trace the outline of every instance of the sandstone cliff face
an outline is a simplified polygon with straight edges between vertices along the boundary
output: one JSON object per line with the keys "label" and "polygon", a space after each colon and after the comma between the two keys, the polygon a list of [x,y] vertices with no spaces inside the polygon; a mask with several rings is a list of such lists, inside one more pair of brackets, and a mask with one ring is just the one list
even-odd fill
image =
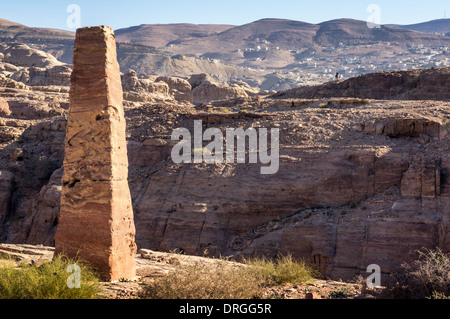
{"label": "sandstone cliff face", "polygon": [[[406,160],[401,153],[389,153],[379,158],[374,151],[357,150],[336,152],[318,152],[314,154],[297,150],[284,150],[282,154],[280,170],[275,176],[267,177],[261,176],[259,167],[251,166],[217,165],[213,167],[203,166],[161,168],[150,177],[149,185],[161,185],[139,190],[135,199],[138,237],[138,244],[155,249],[168,249],[172,247],[179,247],[191,254],[202,254],[205,249],[212,254],[219,254],[227,250],[227,244],[236,236],[281,216],[288,216],[305,207],[337,207],[360,201],[394,185],[400,185],[402,173],[402,166]],[[189,227],[189,232],[184,231]]]}
{"label": "sandstone cliff face", "polygon": [[[450,248],[449,236],[449,184],[439,186],[436,182],[436,176],[441,176],[442,170],[449,171],[448,155],[440,164],[417,170],[413,166],[402,175],[401,192],[396,187],[373,198],[362,202],[352,209],[342,209],[340,213],[327,209],[303,210],[291,217],[270,223],[255,233],[249,233],[236,239],[230,247],[244,255],[262,254],[275,256],[279,252],[292,254],[298,258],[309,260],[325,273],[337,278],[349,279],[358,274],[364,274],[368,264],[378,264],[384,273],[399,271],[401,263],[417,258],[417,249],[439,247],[448,252]],[[417,186],[417,179],[424,181],[427,186],[418,187],[418,192],[412,193],[404,187],[410,184]],[[412,175],[411,170],[416,171]]]}
{"label": "sandstone cliff face", "polygon": [[60,201],[62,190],[61,180],[62,180],[64,170],[62,168],[57,170],[52,174],[48,183],[43,187],[39,193],[30,204],[30,212],[24,224],[26,233],[27,233],[26,243],[30,244],[50,246],[54,246],[55,242],[55,236],[60,214]]}

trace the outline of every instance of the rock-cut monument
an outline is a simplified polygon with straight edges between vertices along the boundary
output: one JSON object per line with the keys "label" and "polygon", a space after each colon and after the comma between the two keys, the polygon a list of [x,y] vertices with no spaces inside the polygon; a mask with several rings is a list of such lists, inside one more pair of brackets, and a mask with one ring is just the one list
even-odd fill
{"label": "rock-cut monument", "polygon": [[119,65],[117,59],[115,36],[111,28],[104,26],[77,29],[74,47],[73,72],[71,77],[70,104],[65,144],[64,173],[62,181],[63,185],[59,223],[55,239],[55,253],[83,260],[97,270],[103,279],[112,281],[134,278],[136,273],[135,260],[136,249],[135,238],[135,229],[131,197],[128,182],[128,163],[126,137],[126,125],[122,101],[123,95]]}

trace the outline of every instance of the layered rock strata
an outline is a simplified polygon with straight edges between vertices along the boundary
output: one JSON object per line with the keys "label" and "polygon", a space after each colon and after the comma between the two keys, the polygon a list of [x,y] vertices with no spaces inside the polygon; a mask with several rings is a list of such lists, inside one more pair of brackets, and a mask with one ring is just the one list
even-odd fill
{"label": "layered rock strata", "polygon": [[119,67],[117,60],[114,31],[108,27],[102,26],[79,29],[76,36],[74,52],[74,69],[71,79],[70,104],[65,145],[64,174],[62,180],[62,192],[59,224],[55,238],[56,254],[63,253],[71,257],[78,257],[88,262],[107,280],[115,281],[123,278],[128,279],[135,277],[135,266],[134,257],[136,252],[134,219],[129,188],[127,179],[128,169],[127,148],[125,134],[126,126],[122,101],[123,95]]}

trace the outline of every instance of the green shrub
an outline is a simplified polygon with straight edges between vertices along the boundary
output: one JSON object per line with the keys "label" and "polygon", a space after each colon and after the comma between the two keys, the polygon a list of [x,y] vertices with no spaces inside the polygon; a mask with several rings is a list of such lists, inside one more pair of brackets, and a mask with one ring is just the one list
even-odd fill
{"label": "green shrub", "polygon": [[317,276],[317,272],[305,263],[294,260],[291,255],[287,256],[284,256],[275,261],[272,261],[265,258],[258,258],[245,260],[246,264],[251,266],[250,271],[257,277],[264,281],[266,286],[289,284],[299,284],[306,283],[312,280]]}
{"label": "green shrub", "polygon": [[[32,265],[28,265],[16,266],[16,263],[5,261],[0,264],[0,299],[93,299],[97,297],[100,290],[97,277],[91,269],[79,261],[70,260],[61,256],[57,256],[51,261],[38,266]],[[74,264],[78,265],[81,270],[81,277],[80,288],[69,289],[67,282],[71,273],[67,272],[68,266]]]}
{"label": "green shrub", "polygon": [[329,294],[329,298],[334,299],[341,299],[346,297],[346,291],[345,289],[341,289],[336,291],[331,291]]}

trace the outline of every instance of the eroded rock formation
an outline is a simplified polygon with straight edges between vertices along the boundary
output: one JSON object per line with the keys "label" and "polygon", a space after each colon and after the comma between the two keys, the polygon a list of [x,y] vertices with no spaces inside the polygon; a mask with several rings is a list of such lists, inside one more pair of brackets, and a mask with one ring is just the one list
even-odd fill
{"label": "eroded rock formation", "polygon": [[393,71],[367,74],[363,75],[343,81],[334,81],[319,85],[307,86],[303,86],[274,94],[274,97],[289,98],[318,98],[341,97],[354,97],[375,99],[422,100],[450,100],[449,87],[449,80],[450,68],[439,68],[423,69],[403,71]]}
{"label": "eroded rock formation", "polygon": [[117,60],[115,39],[113,29],[102,26],[79,29],[76,36],[74,54],[74,69],[71,80],[70,107],[67,127],[64,166],[64,174],[62,180],[61,208],[58,228],[55,239],[56,245],[56,252],[84,259],[97,269],[104,278],[114,281],[124,278],[129,279],[135,277],[135,266],[134,257],[136,252],[134,219],[128,182],[128,164],[125,134],[126,126],[122,101],[123,95],[119,67]]}

